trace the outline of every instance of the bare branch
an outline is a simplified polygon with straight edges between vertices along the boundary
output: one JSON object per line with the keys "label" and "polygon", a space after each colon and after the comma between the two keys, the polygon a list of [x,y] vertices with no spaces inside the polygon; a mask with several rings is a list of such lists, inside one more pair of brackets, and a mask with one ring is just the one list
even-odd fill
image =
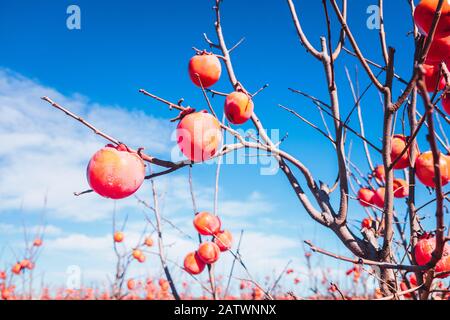
{"label": "bare branch", "polygon": [[353,48],[357,56],[367,73],[369,77],[377,88],[381,91],[385,90],[383,86],[374,75],[360,49],[347,24],[346,20],[342,14],[335,0],[330,0],[332,5],[341,24],[346,33]]}
{"label": "bare branch", "polygon": [[287,0],[289,8],[291,13],[292,19],[296,28],[297,32],[298,35],[301,43],[312,56],[319,60],[323,59],[322,58],[322,53],[315,49],[309,41],[305,34],[304,33],[298,18],[295,6],[292,0]]}
{"label": "bare branch", "polygon": [[421,271],[426,270],[426,267],[416,266],[405,265],[401,265],[393,263],[389,263],[369,260],[361,258],[355,259],[350,258],[335,254],[317,247],[309,241],[304,241],[311,249],[313,252],[317,252],[330,257],[343,261],[359,265],[363,265],[376,266],[390,269],[394,269],[410,271]]}

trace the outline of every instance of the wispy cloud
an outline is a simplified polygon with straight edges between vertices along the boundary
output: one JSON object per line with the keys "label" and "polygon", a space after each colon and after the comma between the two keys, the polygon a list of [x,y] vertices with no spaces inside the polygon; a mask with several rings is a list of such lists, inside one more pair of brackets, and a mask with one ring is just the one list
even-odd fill
{"label": "wispy cloud", "polygon": [[[88,98],[78,95],[67,97],[54,90],[22,76],[6,70],[0,70],[0,138],[2,145],[0,152],[0,211],[13,210],[18,209],[23,203],[23,210],[34,210],[42,207],[44,196],[48,199],[48,212],[54,217],[85,221],[90,221],[107,217],[112,208],[112,202],[107,200],[100,201],[99,197],[89,196],[75,199],[73,192],[88,188],[85,176],[85,169],[91,155],[105,143],[86,128],[40,100],[41,96],[47,95],[118,138],[133,146],[144,146],[153,153],[164,153],[169,151],[171,127],[168,122],[149,116],[140,111],[130,111],[120,106],[105,106],[90,102]],[[124,201],[119,204],[125,208],[130,205],[130,201]]]}
{"label": "wispy cloud", "polygon": [[[46,236],[55,236],[60,235],[64,232],[62,229],[56,226],[52,225],[41,226],[42,225],[35,225],[31,226],[26,226],[25,229],[26,233],[30,236],[40,234],[44,230]],[[12,224],[6,223],[0,223],[0,234],[5,235],[12,235],[23,234],[24,232],[23,226],[19,225]]]}

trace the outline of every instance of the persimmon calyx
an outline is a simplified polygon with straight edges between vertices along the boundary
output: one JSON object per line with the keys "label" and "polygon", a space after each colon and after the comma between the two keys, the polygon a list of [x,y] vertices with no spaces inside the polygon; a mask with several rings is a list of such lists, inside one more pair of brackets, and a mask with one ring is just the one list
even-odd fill
{"label": "persimmon calyx", "polygon": [[175,122],[179,120],[181,120],[186,116],[192,113],[196,112],[196,110],[195,108],[187,107],[185,109],[180,112],[178,116],[170,120],[170,122]]}

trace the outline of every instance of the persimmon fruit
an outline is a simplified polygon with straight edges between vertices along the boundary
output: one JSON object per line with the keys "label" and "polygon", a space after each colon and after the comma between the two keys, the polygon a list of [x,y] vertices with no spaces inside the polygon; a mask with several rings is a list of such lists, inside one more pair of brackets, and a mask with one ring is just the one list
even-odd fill
{"label": "persimmon fruit", "polygon": [[96,152],[91,159],[87,168],[87,178],[90,186],[95,192],[104,197],[114,199],[123,199],[135,193],[143,183],[145,176],[145,166],[143,161],[137,153],[129,151],[126,146],[122,145],[116,146],[108,145]]}
{"label": "persimmon fruit", "polygon": [[188,69],[189,75],[193,83],[201,88],[201,84],[205,88],[211,87],[213,85],[220,79],[222,69],[221,64],[219,59],[216,55],[209,53],[203,52],[196,55],[190,59]]}
{"label": "persimmon fruit", "polygon": [[137,259],[139,263],[144,263],[146,261],[146,257],[143,253],[142,255],[140,255]]}
{"label": "persimmon fruit", "polygon": [[229,250],[230,248],[231,250],[233,238],[231,232],[227,231],[229,230],[225,230],[219,232],[215,235],[214,242],[219,248],[221,252],[224,252]]}
{"label": "persimmon fruit", "polygon": [[195,228],[199,234],[207,236],[211,236],[218,233],[220,230],[221,226],[221,222],[220,218],[208,212],[200,212],[194,217],[193,224]]}
{"label": "persimmon fruit", "polygon": [[372,190],[367,188],[361,188],[358,192],[358,197],[357,195],[360,204],[364,207],[370,207],[372,204],[373,206],[373,198],[375,194],[376,193]]}
{"label": "persimmon fruit", "polygon": [[448,37],[440,38],[434,38],[431,45],[430,49],[427,55],[426,62],[427,63],[434,64],[438,64],[443,61],[444,61],[450,57],[450,36],[446,36]]}
{"label": "persimmon fruit", "polygon": [[376,190],[372,200],[374,205],[375,205],[380,208],[382,208],[384,207],[385,199],[385,189],[386,188],[382,187]]}
{"label": "persimmon fruit", "polygon": [[[439,0],[422,0],[416,7],[414,13],[414,20],[421,33],[427,35],[430,31],[436,10],[438,6]],[[440,38],[445,37],[450,35],[450,3],[446,0],[444,0],[441,13],[441,17],[437,26],[435,34],[435,38]]]}
{"label": "persimmon fruit", "polygon": [[148,247],[152,247],[154,242],[153,243],[153,239],[151,237],[147,237],[144,242],[144,244]]}
{"label": "persimmon fruit", "polygon": [[1,296],[3,300],[8,300],[10,298],[11,294],[10,290],[6,288],[2,290],[1,291]]}
{"label": "persimmon fruit", "polygon": [[[363,219],[361,224],[362,228],[369,229],[372,227],[372,220],[370,218],[367,218]],[[352,270],[354,270],[353,268]]]}
{"label": "persimmon fruit", "polygon": [[409,279],[409,282],[412,284],[410,285],[417,286],[417,278],[415,274],[416,273],[412,273]]}
{"label": "persimmon fruit", "polygon": [[401,154],[406,147],[407,143],[407,137],[404,137],[406,136],[399,134],[397,134],[393,136],[391,143],[391,150],[390,154],[392,163],[393,162],[397,160],[396,159],[400,157],[400,158],[396,163],[393,168],[399,170],[409,167],[410,147],[405,153]]}
{"label": "persimmon fruit", "polygon": [[142,251],[138,249],[134,249],[132,253],[132,256],[136,259],[138,260],[142,255],[143,257],[143,255]]}
{"label": "persimmon fruit", "polygon": [[397,198],[404,198],[408,196],[409,194],[409,188],[408,184],[404,179],[396,178],[393,182],[394,197]]}
{"label": "persimmon fruit", "polygon": [[205,264],[200,258],[197,252],[191,252],[185,257],[184,264],[184,270],[193,275],[197,275],[201,273],[204,269],[205,268]]}
{"label": "persimmon fruit", "polygon": [[378,181],[380,182],[384,182],[385,180],[385,172],[384,165],[378,165],[374,170],[373,174]]}
{"label": "persimmon fruit", "polygon": [[114,234],[114,238],[113,236],[115,242],[117,243],[121,243],[124,239],[124,233],[120,231],[116,231]]}
{"label": "persimmon fruit", "polygon": [[27,259],[23,259],[20,263],[22,269],[28,268],[28,267],[31,262]]}
{"label": "persimmon fruit", "polygon": [[[418,265],[423,266],[429,263],[432,258],[432,253],[434,252],[436,245],[436,239],[434,236],[426,235],[417,242],[417,243],[414,249],[414,256],[416,261]],[[438,273],[446,272],[450,272],[450,244],[445,243],[443,254],[441,258],[437,263],[435,267],[435,272]],[[450,273],[439,276],[441,278],[445,278],[450,276]]]}
{"label": "persimmon fruit", "polygon": [[242,124],[249,120],[252,115],[254,108],[254,104],[251,98],[247,93],[236,91],[229,94],[226,99],[224,108],[225,114],[229,122],[237,125]]}
{"label": "persimmon fruit", "polygon": [[212,264],[216,262],[219,258],[220,254],[220,250],[218,246],[215,243],[211,242],[204,242],[200,244],[200,245],[197,252],[199,257],[204,263],[208,264]]}
{"label": "persimmon fruit", "polygon": [[194,162],[201,162],[211,159],[217,152],[222,140],[222,133],[219,121],[205,110],[203,111],[190,113],[182,118],[177,127],[176,133],[177,135],[177,143],[182,153],[190,160]]}
{"label": "persimmon fruit", "polygon": [[[410,289],[404,281],[400,283],[400,291],[406,291]],[[410,298],[413,296],[409,293],[407,293],[403,295],[404,297],[409,299]]]}
{"label": "persimmon fruit", "polygon": [[163,278],[159,279],[159,285],[161,289],[161,291],[165,292],[169,290],[170,286],[168,281],[165,279],[161,279]]}
{"label": "persimmon fruit", "polygon": [[133,279],[129,279],[127,282],[127,287],[129,290],[133,290],[136,286],[135,280]]}
{"label": "persimmon fruit", "polygon": [[[435,188],[435,172],[433,162],[433,156],[432,151],[428,151],[421,154],[416,160],[415,165],[416,175],[420,182],[429,187]],[[440,157],[439,164],[441,176],[441,182],[442,186],[446,185],[450,180],[449,170],[450,168],[450,164],[448,156],[441,154]]]}
{"label": "persimmon fruit", "polygon": [[437,91],[442,91],[445,87],[445,79],[440,73],[440,69],[439,65],[435,64],[428,64],[424,63],[423,65],[425,82],[427,89],[428,92],[435,92],[435,91],[437,87]]}
{"label": "persimmon fruit", "polygon": [[[413,272],[409,278],[410,287],[412,288],[417,287],[417,279],[414,273]],[[406,291],[410,289],[407,285],[405,281],[403,281],[402,283],[401,281],[400,287],[401,291]],[[410,293],[408,293],[403,295],[405,296],[403,297],[408,298],[412,298],[412,294]]]}
{"label": "persimmon fruit", "polygon": [[19,263],[14,264],[11,271],[13,271],[11,272],[17,275],[21,273],[20,272],[22,271],[22,268],[21,263],[17,262]]}

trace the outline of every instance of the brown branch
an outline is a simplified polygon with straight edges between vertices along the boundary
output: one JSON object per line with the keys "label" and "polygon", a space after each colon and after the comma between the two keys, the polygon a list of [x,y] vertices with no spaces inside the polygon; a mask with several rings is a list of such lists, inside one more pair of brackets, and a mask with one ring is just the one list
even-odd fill
{"label": "brown branch", "polygon": [[346,33],[355,53],[366,71],[366,72],[371,80],[378,89],[383,92],[385,89],[383,85],[381,84],[372,71],[361,51],[350,29],[347,24],[346,20],[339,8],[335,0],[330,0],[332,5],[339,20],[342,26]]}
{"label": "brown branch", "polygon": [[[423,47],[418,47],[417,45],[420,41],[416,43],[416,54],[415,52],[417,62],[419,65],[425,62],[429,49],[430,49],[441,14],[444,0],[439,0],[439,1],[431,26],[429,33],[425,40],[425,43]],[[398,110],[416,86],[417,81],[419,80],[419,68],[415,68],[412,76],[406,88],[402,94],[397,101],[393,105],[393,110]]]}
{"label": "brown branch", "polygon": [[[416,207],[416,181],[415,170],[414,166],[409,169],[408,175],[409,193],[407,202],[408,210],[409,223],[410,233],[410,246],[411,250],[410,254],[412,258],[413,262],[415,262],[415,257],[413,253],[413,249],[416,245],[418,240],[421,229]],[[417,88],[414,88],[411,95],[411,101],[408,108],[408,116],[410,128],[410,135],[417,131],[417,119],[416,115],[417,95]],[[410,161],[416,158],[418,153],[417,142],[414,138],[411,145],[410,154]],[[416,277],[419,285],[423,284],[422,283],[422,274],[419,272],[415,272]]]}
{"label": "brown branch", "polygon": [[215,96],[213,95],[224,96],[224,97],[228,96],[228,93],[222,92],[215,90],[207,88],[205,88],[206,91],[212,94],[213,98]]}
{"label": "brown branch", "polygon": [[341,296],[342,300],[347,300],[347,299],[339,287],[334,282],[330,282],[330,286],[334,287],[339,294]]}
{"label": "brown branch", "polygon": [[[331,228],[346,246],[355,254],[359,256],[374,256],[374,249],[367,245],[363,240],[358,238],[349,230],[347,226],[332,221],[333,210],[329,201],[326,191],[318,187],[308,169],[296,158],[287,153],[277,149],[275,145],[271,140],[264,129],[257,115],[254,112],[251,119],[263,143],[268,147],[268,151],[272,152],[277,160],[280,168],[286,176],[301,203],[311,217],[316,221]],[[230,82],[235,89],[239,88],[246,92],[242,84],[238,82],[233,67],[231,58],[225,42],[222,30],[220,12],[221,0],[216,0],[215,10],[216,16],[215,27],[219,45],[225,60],[225,64]],[[320,207],[320,211],[314,208],[308,198],[286,161],[292,164],[298,168],[306,179],[308,187],[312,193]],[[248,142],[245,147],[252,147]]]}
{"label": "brown branch", "polygon": [[81,192],[75,192],[73,193],[75,197],[76,195],[77,197],[82,195],[94,192],[94,190],[90,189],[88,190],[83,191]]}
{"label": "brown branch", "polygon": [[265,83],[267,84],[265,84],[255,92],[256,93],[251,94],[252,99],[253,98],[263,91],[264,90],[269,87],[269,84]]}
{"label": "brown branch", "polygon": [[229,49],[229,53],[230,53],[236,49],[238,47],[245,41],[245,37],[244,37],[240,39],[234,46]]}
{"label": "brown branch", "polygon": [[300,42],[311,55],[317,59],[320,60],[322,59],[322,53],[315,49],[306,36],[302,28],[298,18],[296,9],[294,4],[292,0],[287,0],[293,22],[297,32]]}
{"label": "brown branch", "polygon": [[203,33],[203,36],[205,40],[211,48],[215,48],[220,49],[220,46],[209,39],[206,33]]}
{"label": "brown branch", "polygon": [[[180,297],[177,291],[176,287],[169,269],[167,265],[166,257],[164,247],[164,243],[162,234],[161,219],[159,209],[159,205],[158,196],[156,190],[156,186],[154,180],[151,180],[152,195],[153,201],[153,207],[150,207],[145,201],[138,199],[138,201],[146,207],[152,210],[154,214],[156,222],[156,229],[158,238],[158,242],[159,258],[167,280],[171,289],[173,295],[176,300],[180,300]],[[145,217],[149,220],[147,216]]]}
{"label": "brown branch", "polygon": [[396,292],[395,294],[383,297],[384,298],[375,299],[373,300],[377,300],[381,301],[386,300],[391,300],[398,299],[398,297],[413,293],[414,292],[420,289],[421,289],[422,285],[420,285],[418,286],[404,291]]}
{"label": "brown branch", "polygon": [[[311,204],[307,196],[301,187],[297,179],[294,175],[291,170],[282,157],[275,157],[279,163],[279,166],[287,177],[297,196],[311,217],[322,224],[326,224],[326,219],[324,219],[323,213],[317,211]],[[220,48],[224,57],[226,58],[225,63],[230,82],[235,89],[240,89],[246,92],[245,88],[238,81],[236,77],[229,52],[223,35],[221,23],[220,10],[220,0],[216,0],[216,4],[215,8],[216,16],[215,28]],[[251,119],[262,140],[270,147],[271,151],[276,148],[263,127],[256,113],[252,113]],[[293,163],[300,168],[307,179],[308,185],[311,190],[317,199],[319,199],[318,189],[308,170],[296,159],[288,155],[291,163]]]}
{"label": "brown branch", "polygon": [[426,58],[431,47],[437,28],[439,22],[442,14],[442,10],[443,6],[445,0],[439,0],[433,20],[431,26],[430,30],[426,38],[421,57],[418,61],[420,65],[421,64],[426,61]]}
{"label": "brown branch", "polygon": [[316,103],[320,103],[319,104],[324,106],[329,109],[331,109],[331,106],[325,102],[306,93],[296,89],[290,88],[287,89],[295,93],[299,94],[311,100]]}
{"label": "brown branch", "polygon": [[[443,207],[444,196],[442,190],[442,182],[441,178],[440,161],[441,154],[438,148],[435,135],[433,112],[434,112],[434,105],[430,100],[423,77],[418,82],[418,88],[421,94],[426,110],[426,115],[428,127],[428,136],[427,136],[433,156],[434,176],[436,199],[436,246],[432,254],[431,259],[427,265],[430,268],[434,268],[436,264],[442,257],[444,251],[445,241],[445,227]],[[423,293],[423,297],[427,297],[430,289],[428,283]]]}
{"label": "brown branch", "polygon": [[[418,207],[415,211],[417,212],[421,210],[427,206],[433,203],[438,199],[435,198],[433,199],[428,201],[422,205]],[[449,192],[444,193],[444,196],[446,196],[450,194],[450,190]]]}
{"label": "brown branch", "polygon": [[285,266],[282,270],[279,275],[275,281],[273,285],[268,291],[269,294],[271,294],[275,289],[278,284],[281,280],[284,274],[286,273],[287,269],[292,262],[292,260],[290,260]]}
{"label": "brown branch", "polygon": [[[340,110],[337,87],[335,82],[334,73],[334,67],[332,57],[327,52],[327,45],[325,39],[322,37],[322,61],[327,82],[327,86],[330,100],[331,110],[334,119],[336,155],[338,166],[340,199],[338,211],[334,218],[335,225],[342,225],[346,224],[348,209],[348,196],[349,191],[347,170],[345,156],[345,141],[343,135],[343,128],[345,127],[340,119]],[[327,12],[326,5],[324,10]]]}
{"label": "brown branch", "polygon": [[[425,122],[426,118],[427,117],[423,116],[416,125],[415,128],[413,132],[406,143],[404,148],[397,157],[392,162],[388,170],[392,170],[395,166],[401,159],[406,152],[411,152],[413,144],[416,145],[416,138],[421,128]],[[414,164],[411,165],[414,166]]]}
{"label": "brown branch", "polygon": [[418,34],[418,29],[415,23],[414,18],[415,5],[414,0],[408,0],[409,6],[410,4],[411,20],[411,24],[414,30],[413,31],[414,38],[416,38]]}
{"label": "brown branch", "polygon": [[[391,261],[392,249],[392,242],[394,237],[393,222],[393,203],[394,198],[393,183],[394,177],[393,170],[389,170],[392,160],[390,155],[391,149],[391,136],[393,125],[392,99],[391,94],[393,81],[394,67],[394,55],[395,51],[393,48],[389,48],[389,63],[386,75],[385,90],[383,91],[384,99],[384,107],[383,140],[383,150],[382,155],[385,172],[385,195],[383,212],[384,220],[384,235],[383,246],[380,255],[381,260],[385,262]],[[396,287],[396,282],[395,277],[390,270],[381,270],[382,274],[382,279],[387,282],[380,285],[385,295]]]}
{"label": "brown branch", "polygon": [[332,253],[321,248],[317,247],[310,242],[312,241],[304,241],[310,248],[313,252],[317,252],[335,259],[351,263],[359,265],[363,265],[376,266],[388,269],[393,269],[411,271],[422,271],[426,270],[426,267],[406,265],[402,265],[393,263],[382,262],[366,259],[360,258],[354,259]]}
{"label": "brown branch", "polygon": [[379,14],[380,23],[379,30],[379,34],[382,51],[382,55],[385,62],[385,64],[387,67],[389,63],[388,48],[387,50],[386,37],[384,23],[384,4],[383,0],[378,0]]}
{"label": "brown branch", "polygon": [[[448,153],[450,153],[450,149],[439,135],[436,131],[435,134],[435,136],[437,140],[446,151]],[[420,113],[421,112],[416,111],[416,113],[419,117],[423,117],[422,116]],[[428,129],[428,124],[429,123],[425,122],[425,125]],[[437,110],[436,107],[435,110]]]}
{"label": "brown branch", "polygon": [[[120,141],[105,133],[101,131],[93,125],[74,113],[58,104],[47,97],[42,97],[42,99],[50,104],[57,109],[61,110],[63,112],[67,115],[83,124],[84,125],[89,128],[96,134],[113,143],[117,145],[121,144]],[[168,168],[180,168],[184,166],[182,162],[176,163],[156,158],[150,155],[143,153],[143,147],[136,151],[128,147],[130,152],[135,152],[139,154],[143,160],[154,164],[160,166]]]}
{"label": "brown branch", "polygon": [[241,230],[237,248],[236,253],[234,256],[234,258],[231,267],[225,292],[224,296],[227,296],[229,291],[230,283],[231,285],[231,280],[233,275],[236,262],[238,258],[239,256],[240,258],[240,249],[243,235],[244,231],[242,230]]}
{"label": "brown branch", "polygon": [[[345,69],[346,74],[355,103],[357,107],[358,120],[359,120],[361,136],[365,139],[365,132],[360,103],[360,99],[361,98],[356,95],[355,89],[348,70],[346,66]],[[363,144],[367,161],[370,169],[373,172],[374,168],[371,157],[367,142],[363,140]],[[358,79],[356,79],[357,84],[358,83]]]}
{"label": "brown branch", "polygon": [[100,136],[114,144],[119,145],[120,143],[118,140],[112,137],[101,131],[97,128],[79,116],[55,102],[48,97],[45,96],[41,98],[41,99],[47,102],[57,109],[58,109],[63,112],[70,117],[80,122],[84,125],[92,130],[95,134]]}
{"label": "brown branch", "polygon": [[202,82],[201,78],[199,74],[196,74],[197,78],[201,88],[201,90],[209,108],[213,116],[217,119],[218,119],[216,114],[206,92]]}
{"label": "brown branch", "polygon": [[[365,59],[368,64],[373,66],[383,71],[386,71],[387,66],[383,66],[366,58],[367,59]],[[407,85],[409,83],[397,74],[394,74],[394,77],[402,83]],[[343,46],[343,50],[350,55],[357,58],[357,56],[355,53],[344,47]]]}
{"label": "brown branch", "polygon": [[[337,60],[337,59],[339,56],[344,45],[345,39],[345,30],[342,28],[341,28],[339,40],[337,45],[332,55],[333,60]],[[344,19],[347,19],[347,0],[343,0],[342,3],[342,10]]]}
{"label": "brown branch", "polygon": [[149,92],[143,89],[140,89],[139,92],[154,99],[163,103],[167,105],[172,109],[172,108],[180,111],[184,111],[188,108],[184,107],[183,107],[177,104],[172,103]]}
{"label": "brown branch", "polygon": [[318,106],[322,111],[333,119],[338,121],[345,128],[367,143],[369,145],[375,150],[379,153],[383,152],[382,151],[381,149],[376,146],[366,138],[364,137],[359,133],[344,122],[341,120],[335,117],[332,113],[325,109]]}
{"label": "brown branch", "polygon": [[335,144],[335,142],[332,137],[325,132],[314,124],[309,121],[295,111],[291,109],[280,104],[278,106],[283,109],[287,111],[295,116],[310,126],[316,130],[325,137],[329,140],[334,144]]}

